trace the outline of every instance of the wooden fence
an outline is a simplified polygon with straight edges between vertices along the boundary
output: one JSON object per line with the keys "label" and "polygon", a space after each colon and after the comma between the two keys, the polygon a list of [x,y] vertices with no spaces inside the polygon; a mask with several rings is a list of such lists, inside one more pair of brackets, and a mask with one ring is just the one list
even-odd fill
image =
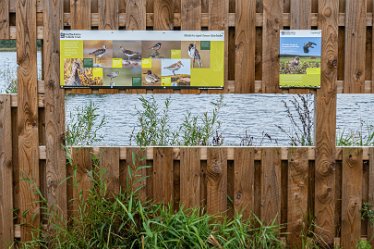
{"label": "wooden fence", "polygon": [[[366,235],[365,228],[358,232],[358,203],[373,193],[368,168],[366,161],[367,149],[363,153],[364,162],[360,158],[361,150],[345,152],[335,146],[336,114],[336,93],[374,93],[373,34],[373,1],[367,0],[0,0],[0,39],[17,39],[18,95],[0,97],[0,218],[0,248],[4,247],[4,238],[13,238],[15,230],[22,241],[31,239],[31,229],[25,225],[13,230],[10,209],[12,204],[21,213],[33,209],[22,219],[15,219],[17,224],[25,222],[40,225],[39,208],[35,202],[35,196],[29,185],[19,179],[26,177],[41,185],[49,203],[53,205],[64,206],[67,202],[67,184],[56,184],[66,177],[66,159],[62,146],[64,134],[64,93],[145,93],[145,90],[63,90],[59,88],[59,29],[114,29],[143,30],[148,29],[163,30],[168,29],[195,30],[206,29],[226,31],[225,66],[225,90],[155,90],[146,92],[161,93],[300,93],[310,92],[315,94],[316,138],[315,156],[309,158],[309,175],[314,175],[314,183],[308,183],[308,197],[307,209],[313,207],[316,223],[320,228],[315,232],[324,238],[329,244],[333,244],[335,236],[343,235],[342,243],[347,243],[346,238],[358,239],[357,234]],[[279,29],[321,29],[323,37],[322,56],[322,85],[320,90],[282,90],[278,89]],[[259,149],[261,157],[255,157],[254,165],[261,165],[261,179],[261,185],[254,184],[255,198],[268,198],[279,194],[279,189],[273,190],[280,179],[304,179],[302,174],[279,173],[279,167],[269,167],[279,164],[278,156],[268,158],[266,150]],[[236,188],[217,184],[218,180],[225,179],[230,183],[229,172],[237,167],[232,164],[235,153],[226,155],[229,159],[223,168],[228,170],[222,172],[214,165],[212,174],[205,180],[198,178],[201,183],[207,180],[206,192],[200,194],[201,199],[205,193],[208,211],[222,210],[226,203],[222,193],[230,193]],[[262,203],[267,215],[274,214],[288,201],[282,201],[288,190],[281,184],[281,202]],[[43,68],[42,79],[37,80],[37,38],[42,40]],[[301,182],[295,189],[302,194],[287,194],[297,200],[288,205],[287,210],[298,209],[292,205],[304,205],[300,210],[305,210],[305,202],[300,202],[298,198],[306,193]],[[292,169],[293,161],[281,153],[281,169]],[[175,164],[198,165],[196,161],[176,160],[162,167],[175,168]],[[147,187],[154,197],[164,200],[164,192]],[[155,157],[154,168],[159,168],[164,157]],[[203,159],[200,163],[200,167],[217,164]],[[223,156],[227,153],[208,149],[215,155]],[[264,189],[263,181],[271,181],[272,187]],[[352,196],[362,184],[362,195]],[[348,206],[338,203],[340,194]],[[337,232],[337,221],[341,221],[342,230]],[[166,173],[165,183],[171,180],[170,173]],[[345,153],[352,156],[350,160],[343,160]],[[362,171],[355,167],[356,163],[364,166]],[[352,222],[350,233],[345,222]],[[281,212],[280,220],[285,222],[285,214]],[[253,161],[245,152],[244,160]],[[303,167],[294,167],[301,172],[306,172]],[[67,209],[61,209],[62,215],[67,215]],[[232,196],[247,196],[249,192]],[[258,206],[259,201],[255,199],[253,206]],[[288,160],[290,167],[282,167]],[[221,193],[218,197],[207,193]],[[346,176],[358,174],[356,178]],[[248,174],[246,167],[242,174]],[[297,219],[293,216],[286,221]],[[179,190],[181,198],[184,192]]]}

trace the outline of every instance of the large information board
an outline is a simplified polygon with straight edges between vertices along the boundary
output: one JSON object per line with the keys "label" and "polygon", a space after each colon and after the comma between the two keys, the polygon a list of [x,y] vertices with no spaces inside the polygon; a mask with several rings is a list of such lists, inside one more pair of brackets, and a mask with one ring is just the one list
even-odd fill
{"label": "large information board", "polygon": [[65,31],[61,30],[60,35],[60,86],[67,88],[78,88],[82,87],[99,88],[224,88],[224,31],[89,31],[73,30]]}
{"label": "large information board", "polygon": [[321,83],[321,30],[281,30],[280,35],[280,88],[319,88]]}

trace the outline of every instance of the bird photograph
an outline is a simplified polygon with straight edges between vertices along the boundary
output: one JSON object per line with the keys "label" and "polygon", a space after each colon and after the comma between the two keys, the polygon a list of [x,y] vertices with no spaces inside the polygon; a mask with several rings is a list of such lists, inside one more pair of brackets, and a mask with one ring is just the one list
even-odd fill
{"label": "bird photograph", "polygon": [[[75,60],[71,63],[71,68],[70,72],[68,72],[69,75],[65,85],[68,86],[81,86],[81,78],[80,80],[79,74],[81,70],[81,66],[79,62]],[[65,74],[67,73],[65,70]]]}
{"label": "bird photograph", "polygon": [[130,61],[135,59],[140,60],[141,58],[140,52],[139,54],[138,52],[128,49],[124,48],[126,47],[120,46],[120,48],[122,52],[125,57],[124,59],[127,59],[127,61]]}
{"label": "bird photograph", "polygon": [[151,71],[153,70],[147,70],[147,72],[143,74],[145,74],[145,82],[148,84],[155,84],[160,82],[160,78],[156,74]]}
{"label": "bird photograph", "polygon": [[305,43],[303,47],[304,53],[309,53],[311,48],[315,48],[313,47],[317,45],[317,44],[313,42],[309,41],[310,42]]}
{"label": "bird photograph", "polygon": [[113,79],[117,78],[119,76],[119,72],[117,71],[113,71],[115,72],[112,72],[108,74],[105,75],[109,78],[110,78],[110,85],[111,87],[115,86],[115,82],[114,84]]}
{"label": "bird photograph", "polygon": [[111,67],[112,63],[112,42],[110,41],[94,41],[89,40],[85,41],[84,42],[84,58],[93,58],[93,67]]}
{"label": "bird photograph", "polygon": [[188,54],[189,56],[192,60],[192,67],[195,67],[195,64],[197,64],[197,66],[201,68],[202,67],[202,63],[201,58],[199,51],[196,46],[196,44],[190,43],[188,49]]}
{"label": "bird photograph", "polygon": [[182,61],[178,60],[180,61],[177,61],[177,62],[163,68],[169,70],[173,75],[177,75],[174,73],[179,70],[183,67],[184,67],[184,63],[183,65]]}
{"label": "bird photograph", "polygon": [[142,41],[142,58],[154,58],[156,59],[171,58],[171,51],[174,50],[180,50],[181,48],[181,42],[171,41]]}

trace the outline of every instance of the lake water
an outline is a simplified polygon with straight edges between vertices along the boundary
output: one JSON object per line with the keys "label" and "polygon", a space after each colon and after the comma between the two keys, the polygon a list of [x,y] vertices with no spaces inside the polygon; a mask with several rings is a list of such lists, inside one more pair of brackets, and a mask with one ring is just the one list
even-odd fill
{"label": "lake water", "polygon": [[[279,131],[276,125],[289,129],[291,125],[286,113],[283,101],[287,102],[292,99],[293,95],[254,94],[248,95],[228,94],[224,96],[224,105],[221,109],[220,113],[221,127],[220,131],[224,139],[224,145],[239,145],[245,133],[254,137],[254,145],[275,145],[276,142],[265,139],[261,142],[265,133],[269,134],[272,138],[277,140],[278,145],[288,145],[289,140],[285,134]],[[66,122],[70,122],[70,114],[74,115],[77,109],[92,101],[98,108],[100,115],[105,115],[108,123],[99,131],[99,135],[103,135],[104,139],[95,145],[110,145],[114,146],[127,145],[133,128],[137,126],[137,109],[141,109],[141,103],[138,95],[117,94],[113,95],[66,95]],[[337,127],[338,132],[352,130],[360,130],[362,120],[367,125],[374,125],[374,95],[350,95],[338,94]],[[159,94],[155,95],[158,104],[162,107],[166,98],[171,97],[170,118],[171,125],[175,130],[182,121],[185,114],[189,111],[193,114],[200,115],[204,112],[210,112],[213,108],[211,102],[220,99],[219,95],[186,95],[176,94],[172,95]],[[16,78],[16,58],[15,53],[2,52],[0,56],[0,75],[6,70]],[[8,78],[0,76],[0,93],[6,88]],[[40,52],[38,56],[40,63],[41,59]],[[147,99],[151,95],[146,95]]]}

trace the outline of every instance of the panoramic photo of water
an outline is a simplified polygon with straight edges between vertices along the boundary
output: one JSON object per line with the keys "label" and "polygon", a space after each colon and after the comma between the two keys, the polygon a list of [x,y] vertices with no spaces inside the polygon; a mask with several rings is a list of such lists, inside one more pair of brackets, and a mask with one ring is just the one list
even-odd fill
{"label": "panoramic photo of water", "polygon": [[[280,131],[277,126],[281,126],[287,131],[292,127],[286,112],[283,101],[288,102],[296,95],[280,94],[252,94],[248,95],[238,94],[224,95],[223,106],[219,113],[219,119],[221,123],[220,133],[222,134],[224,145],[240,145],[244,136],[253,137],[253,145],[288,145],[290,141],[286,134]],[[71,116],[76,114],[77,110],[91,102],[96,105],[100,116],[105,115],[107,123],[99,131],[98,135],[104,138],[93,145],[123,146],[130,144],[130,136],[134,128],[138,126],[137,110],[141,110],[140,95],[116,94],[114,95],[66,95],[66,123],[69,124]],[[337,106],[337,133],[353,131],[358,131],[363,127],[364,135],[366,126],[374,124],[374,95],[349,95],[339,94]],[[205,95],[158,94],[154,97],[161,108],[165,100],[170,97],[171,102],[170,109],[170,123],[173,130],[177,130],[188,111],[195,115],[201,116],[205,112],[211,112],[213,108],[211,102],[219,99],[221,95]],[[16,78],[16,54],[12,52],[0,52],[0,93],[4,93],[10,81]],[[39,78],[41,73],[41,54],[38,52],[38,66]],[[152,95],[145,95],[147,99]],[[269,135],[273,140],[268,139]],[[291,113],[296,116],[296,112]]]}

